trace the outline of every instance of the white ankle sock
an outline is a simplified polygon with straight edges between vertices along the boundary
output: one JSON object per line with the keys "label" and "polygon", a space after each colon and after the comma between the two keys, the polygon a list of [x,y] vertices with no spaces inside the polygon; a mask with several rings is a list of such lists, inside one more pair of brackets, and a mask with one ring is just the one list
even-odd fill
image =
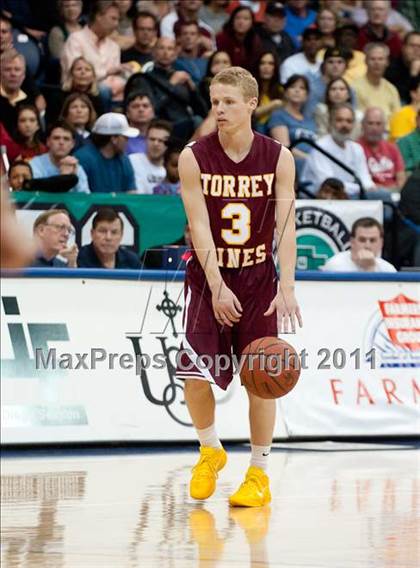
{"label": "white ankle sock", "polygon": [[260,446],[251,444],[251,449],[252,451],[250,465],[261,468],[261,469],[266,470],[268,466],[268,460],[271,448],[271,446]]}
{"label": "white ankle sock", "polygon": [[197,433],[201,446],[216,448],[221,448],[222,446],[216,432],[215,424],[213,424],[207,428],[203,429],[196,429]]}

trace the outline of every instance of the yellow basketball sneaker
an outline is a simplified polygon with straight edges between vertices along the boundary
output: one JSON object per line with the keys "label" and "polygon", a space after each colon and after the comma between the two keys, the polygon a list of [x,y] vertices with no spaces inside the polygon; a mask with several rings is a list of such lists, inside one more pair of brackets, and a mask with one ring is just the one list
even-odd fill
{"label": "yellow basketball sneaker", "polygon": [[271,496],[269,486],[269,478],[262,469],[254,466],[250,466],[246,474],[245,481],[241,484],[239,488],[229,499],[230,506],[249,507],[260,507],[268,504],[271,500]]}
{"label": "yellow basketball sneaker", "polygon": [[200,500],[206,499],[214,493],[216,486],[216,480],[218,476],[218,472],[225,466],[227,459],[227,454],[223,448],[202,447],[200,449],[200,458],[199,460],[192,470],[192,477],[190,483],[190,494],[192,498]]}

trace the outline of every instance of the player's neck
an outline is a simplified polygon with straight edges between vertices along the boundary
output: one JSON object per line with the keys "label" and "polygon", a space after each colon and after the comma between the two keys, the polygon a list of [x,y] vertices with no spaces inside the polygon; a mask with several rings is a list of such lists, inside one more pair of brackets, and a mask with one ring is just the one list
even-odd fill
{"label": "player's neck", "polygon": [[235,132],[226,133],[219,131],[218,134],[219,140],[222,147],[229,157],[235,161],[241,161],[249,152],[254,139],[254,134],[251,127],[239,129]]}

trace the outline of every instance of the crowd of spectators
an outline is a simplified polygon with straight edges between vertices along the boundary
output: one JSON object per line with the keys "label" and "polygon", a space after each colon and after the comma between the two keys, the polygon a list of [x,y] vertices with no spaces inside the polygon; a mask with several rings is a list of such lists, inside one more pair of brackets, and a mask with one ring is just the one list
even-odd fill
{"label": "crowd of spectators", "polygon": [[[179,195],[178,156],[185,143],[215,130],[208,91],[212,76],[230,65],[241,65],[253,73],[260,87],[259,103],[253,118],[254,129],[291,147],[297,164],[297,195],[336,199],[365,197],[396,205],[405,186],[417,178],[420,165],[420,8],[419,0],[266,0],[42,0],[3,0],[0,15],[0,133],[3,159],[12,192],[27,189],[39,178],[56,178],[71,192]],[[62,210],[41,220],[34,232],[48,244],[41,256],[48,264],[61,239],[51,242],[52,227],[66,225]],[[416,212],[405,211],[408,248],[402,264],[417,264],[419,233]],[[94,226],[90,253],[79,257],[93,259],[100,233]],[[122,225],[122,221],[108,212],[97,224]],[[324,150],[353,170],[358,179],[327,157]]]}

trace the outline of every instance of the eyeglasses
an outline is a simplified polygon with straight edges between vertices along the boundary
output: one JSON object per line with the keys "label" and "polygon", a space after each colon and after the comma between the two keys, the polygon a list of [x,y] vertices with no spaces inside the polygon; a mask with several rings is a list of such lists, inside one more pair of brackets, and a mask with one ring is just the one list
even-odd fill
{"label": "eyeglasses", "polygon": [[54,228],[55,229],[59,232],[66,232],[71,236],[75,234],[75,229],[71,226],[64,224],[49,223],[45,223],[45,226],[49,226]]}

